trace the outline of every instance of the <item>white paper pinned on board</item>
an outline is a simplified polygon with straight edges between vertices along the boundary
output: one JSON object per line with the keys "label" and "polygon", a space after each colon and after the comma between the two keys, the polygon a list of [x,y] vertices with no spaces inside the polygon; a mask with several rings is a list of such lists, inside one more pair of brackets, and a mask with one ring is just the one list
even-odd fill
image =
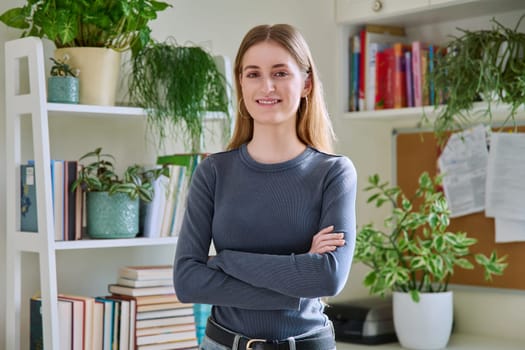
{"label": "white paper pinned on board", "polygon": [[525,241],[525,164],[524,160],[525,148],[525,134],[521,133],[493,133],[491,136],[489,159],[488,158],[486,189],[486,216],[491,217],[495,217],[495,241],[501,243],[506,242]]}
{"label": "white paper pinned on board", "polygon": [[456,217],[482,211],[485,206],[485,190],[486,172],[488,159],[487,138],[487,127],[483,125],[479,125],[464,131],[452,134],[438,160],[438,164],[440,171],[443,175],[443,188],[452,217]]}

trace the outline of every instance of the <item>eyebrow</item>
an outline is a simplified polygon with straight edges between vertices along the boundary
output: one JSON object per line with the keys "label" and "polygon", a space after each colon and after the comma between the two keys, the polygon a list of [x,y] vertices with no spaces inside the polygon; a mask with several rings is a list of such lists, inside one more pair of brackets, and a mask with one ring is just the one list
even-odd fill
{"label": "eyebrow", "polygon": [[[276,64],[272,66],[272,69],[277,68],[287,68],[288,66],[287,64],[281,63],[280,64]],[[249,69],[259,69],[260,67],[256,65],[248,65],[243,68],[243,71],[245,71]]]}

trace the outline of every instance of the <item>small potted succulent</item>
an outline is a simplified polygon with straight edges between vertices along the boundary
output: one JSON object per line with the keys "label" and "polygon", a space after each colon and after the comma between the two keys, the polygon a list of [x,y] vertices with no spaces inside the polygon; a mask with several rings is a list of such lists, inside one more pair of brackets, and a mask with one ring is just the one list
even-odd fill
{"label": "small potted succulent", "polygon": [[48,79],[48,96],[47,98],[48,102],[79,104],[79,69],[74,69],[67,63],[69,59],[69,55],[64,55],[62,59],[49,58],[53,63],[50,72],[50,76]]}
{"label": "small potted succulent", "polygon": [[87,234],[93,238],[128,238],[135,237],[139,232],[139,199],[149,203],[153,196],[153,189],[152,182],[144,179],[152,177],[145,176],[144,169],[141,165],[132,165],[126,168],[121,177],[115,172],[113,161],[114,157],[110,154],[102,154],[102,148],[98,148],[93,151],[87,153],[80,158],[79,162],[85,159],[94,158],[92,162],[84,165],[79,172],[77,179],[72,186],[72,192],[79,186],[86,192],[87,226]]}

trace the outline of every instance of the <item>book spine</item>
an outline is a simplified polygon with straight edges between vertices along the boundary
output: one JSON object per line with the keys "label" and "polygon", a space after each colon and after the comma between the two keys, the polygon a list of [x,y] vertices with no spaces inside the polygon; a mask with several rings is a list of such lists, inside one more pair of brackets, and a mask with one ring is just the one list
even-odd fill
{"label": "book spine", "polygon": [[359,90],[360,68],[360,61],[361,57],[360,46],[360,39],[359,35],[353,35],[353,49],[352,72],[352,87],[353,85],[352,92],[353,104],[355,108],[355,111],[361,110],[359,108]]}
{"label": "book spine", "polygon": [[386,88],[385,79],[387,75],[388,62],[387,59],[387,51],[381,51],[376,54],[376,79],[375,102],[375,109],[380,110],[385,108],[385,100]]}
{"label": "book spine", "polygon": [[30,232],[38,232],[37,207],[36,188],[35,173],[35,169],[34,165],[27,164],[23,164],[20,166],[21,176],[21,192],[20,213],[21,211],[20,220],[20,225],[21,231]]}
{"label": "book spine", "polygon": [[405,51],[405,64],[406,82],[405,86],[406,86],[407,107],[414,107],[414,94],[413,85],[412,62],[412,53],[410,50],[406,50],[408,51]]}
{"label": "book spine", "polygon": [[402,108],[407,106],[406,85],[406,79],[405,58],[404,53],[407,49],[405,45],[401,43],[395,43],[393,46],[394,61],[393,82],[393,108]]}
{"label": "book spine", "polygon": [[360,111],[366,110],[365,90],[366,70],[367,72],[366,65],[366,54],[367,46],[366,48],[367,33],[365,29],[360,30],[360,48],[361,56],[360,54],[359,74],[358,99],[359,97],[358,106]]}
{"label": "book spine", "polygon": [[412,44],[412,71],[414,91],[414,106],[418,107],[423,105],[422,90],[421,62],[421,42],[415,40]]}

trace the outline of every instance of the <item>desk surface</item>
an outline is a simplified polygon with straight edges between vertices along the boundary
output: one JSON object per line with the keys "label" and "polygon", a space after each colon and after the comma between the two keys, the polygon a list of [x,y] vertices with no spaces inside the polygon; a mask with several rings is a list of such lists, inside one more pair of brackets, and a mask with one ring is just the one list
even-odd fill
{"label": "desk surface", "polygon": [[[446,349],[447,350],[525,350],[525,340],[521,341],[517,340],[507,340],[499,338],[479,336],[477,335],[457,334],[453,334]],[[397,350],[404,349],[397,343],[393,343],[377,345],[367,345],[339,342],[337,344],[337,350]]]}

